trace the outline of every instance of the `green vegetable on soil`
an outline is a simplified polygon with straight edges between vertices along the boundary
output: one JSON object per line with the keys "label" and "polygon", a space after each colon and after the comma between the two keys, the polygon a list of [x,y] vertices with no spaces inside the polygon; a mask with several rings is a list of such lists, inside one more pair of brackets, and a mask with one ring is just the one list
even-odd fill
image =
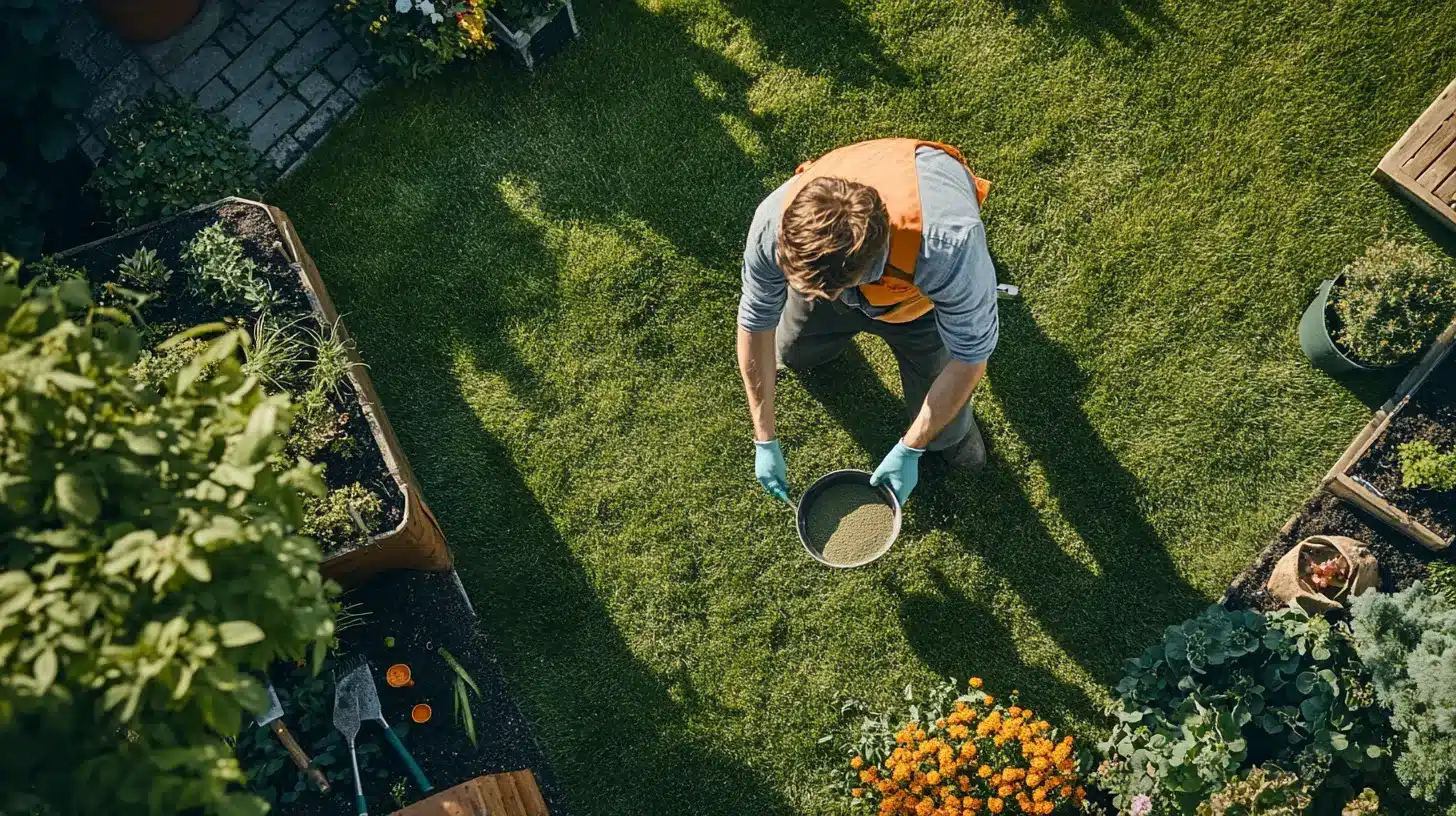
{"label": "green vegetable on soil", "polygon": [[839,484],[828,488],[815,498],[807,512],[807,532],[810,545],[819,551],[826,560],[834,564],[857,564],[878,552],[889,540],[894,524],[894,510],[877,490],[867,485],[855,484]]}

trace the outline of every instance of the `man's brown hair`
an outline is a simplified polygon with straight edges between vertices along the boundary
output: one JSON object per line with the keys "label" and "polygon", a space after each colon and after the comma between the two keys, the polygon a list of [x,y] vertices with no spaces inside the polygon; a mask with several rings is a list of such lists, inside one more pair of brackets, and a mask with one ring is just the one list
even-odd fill
{"label": "man's brown hair", "polygon": [[777,244],[777,262],[794,288],[806,295],[829,298],[862,280],[870,265],[878,260],[890,237],[888,211],[874,188],[839,178],[824,177],[805,183],[783,214]]}

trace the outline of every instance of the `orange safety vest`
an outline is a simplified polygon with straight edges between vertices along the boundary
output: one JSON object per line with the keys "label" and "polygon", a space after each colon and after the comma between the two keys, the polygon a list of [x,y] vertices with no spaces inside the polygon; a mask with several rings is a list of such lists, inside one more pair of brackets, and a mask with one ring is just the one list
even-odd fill
{"label": "orange safety vest", "polygon": [[[910,322],[930,312],[934,305],[913,283],[915,268],[921,243],[923,220],[915,156],[921,146],[941,149],[965,165],[965,160],[957,148],[941,143],[904,138],[889,138],[862,142],[835,149],[819,158],[799,165],[785,197],[785,211],[808,182],[823,177],[835,177],[872,187],[876,190],[888,212],[891,231],[888,262],[880,280],[857,287],[867,303],[877,307],[893,307],[876,319],[894,323]],[[975,175],[966,167],[975,184],[978,203],[983,203],[991,184]]]}

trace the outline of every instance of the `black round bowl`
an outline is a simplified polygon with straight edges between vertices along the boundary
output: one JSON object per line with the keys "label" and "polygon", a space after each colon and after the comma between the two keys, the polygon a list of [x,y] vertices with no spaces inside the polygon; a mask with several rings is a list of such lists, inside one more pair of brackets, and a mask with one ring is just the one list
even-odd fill
{"label": "black round bowl", "polygon": [[[866,565],[878,559],[890,550],[898,536],[901,523],[901,507],[894,493],[887,485],[870,486],[871,473],[858,470],[837,470],[822,476],[810,486],[800,498],[797,508],[797,530],[799,538],[806,552],[817,561],[827,566],[847,569]],[[826,560],[809,540],[807,528],[807,511],[823,491],[830,487],[846,483],[858,484],[872,487],[893,510],[893,525],[889,536],[882,546],[868,557],[852,563],[836,563]]]}

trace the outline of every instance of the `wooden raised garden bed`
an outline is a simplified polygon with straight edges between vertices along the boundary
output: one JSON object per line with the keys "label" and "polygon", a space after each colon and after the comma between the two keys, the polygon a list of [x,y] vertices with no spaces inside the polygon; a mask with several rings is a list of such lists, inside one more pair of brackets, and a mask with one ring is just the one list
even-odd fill
{"label": "wooden raised garden bed", "polygon": [[495,36],[501,44],[515,54],[529,70],[534,70],[537,64],[564,49],[569,42],[581,33],[575,17],[572,0],[566,0],[545,13],[533,15],[528,19],[507,21],[488,8],[485,12]]}
{"label": "wooden raised garden bed", "polygon": [[[368,375],[314,265],[285,214],[277,208],[240,198],[229,198],[66,251],[53,261],[83,270],[95,289],[102,292],[111,282],[137,289],[135,284],[118,276],[119,261],[141,248],[151,249],[173,274],[141,311],[147,325],[143,343],[153,347],[181,328],[217,321],[232,321],[253,333],[259,313],[246,303],[222,297],[200,285],[183,256],[184,247],[205,228],[218,223],[241,242],[245,256],[256,265],[256,276],[274,290],[279,302],[269,313],[270,325],[304,336],[311,332],[331,333],[342,343],[348,358],[347,373],[320,410],[334,423],[326,444],[306,457],[324,466],[324,479],[331,491],[357,485],[378,499],[380,509],[367,520],[350,507],[355,529],[337,541],[318,535],[324,556],[322,573],[349,588],[382,571],[400,568],[440,570],[450,568],[451,558],[438,523],[426,505]],[[306,352],[295,367],[301,379],[310,363]]]}
{"label": "wooden raised garden bed", "polygon": [[1324,487],[1431,550],[1446,550],[1456,538],[1456,492],[1402,487],[1397,450],[1400,444],[1417,439],[1429,440],[1445,451],[1456,445],[1456,323],[1452,323],[1400,385],[1394,397],[1388,400],[1359,434],[1323,480]]}
{"label": "wooden raised garden bed", "polygon": [[1374,173],[1375,178],[1411,200],[1451,228],[1456,229],[1456,80],[1452,81],[1430,106],[1383,158]]}

